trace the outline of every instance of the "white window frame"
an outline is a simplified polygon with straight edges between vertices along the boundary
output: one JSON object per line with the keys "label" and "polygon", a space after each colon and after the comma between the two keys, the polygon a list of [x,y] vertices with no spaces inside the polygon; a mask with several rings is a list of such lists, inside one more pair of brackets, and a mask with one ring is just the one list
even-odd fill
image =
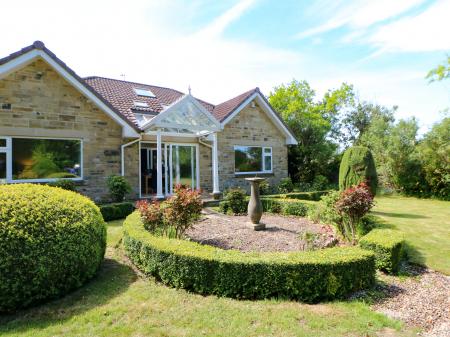
{"label": "white window frame", "polygon": [[[236,148],[243,147],[257,148],[261,148],[262,150],[262,170],[260,171],[236,172],[236,161],[234,167],[234,171],[235,175],[239,175],[260,174],[269,174],[273,173],[273,154],[272,147],[257,146],[249,145],[234,145],[233,150],[233,154],[235,159],[235,154]],[[265,163],[265,157],[270,157],[271,159],[271,168],[270,170],[266,170]],[[271,150],[270,151],[269,153],[265,153],[266,148],[267,149]]]}
{"label": "white window frame", "polygon": [[5,153],[6,155],[6,177],[4,178],[0,178],[0,184],[5,183],[7,183],[9,176],[9,168],[11,160],[10,157],[10,151],[7,150],[10,148],[10,142],[11,142],[10,138],[1,136],[0,139],[1,140],[5,140],[6,142],[6,146],[0,146],[0,153]]}
{"label": "white window frame", "polygon": [[0,139],[6,139],[7,143],[6,148],[0,146],[0,152],[7,152],[7,164],[6,183],[41,183],[54,182],[62,179],[60,178],[51,178],[29,179],[13,179],[12,156],[12,139],[16,138],[23,139],[38,139],[61,140],[75,140],[80,141],[80,177],[74,178],[62,178],[65,179],[75,181],[82,181],[84,178],[83,147],[84,149],[83,139],[77,138],[46,137],[40,137],[18,136],[0,136]]}

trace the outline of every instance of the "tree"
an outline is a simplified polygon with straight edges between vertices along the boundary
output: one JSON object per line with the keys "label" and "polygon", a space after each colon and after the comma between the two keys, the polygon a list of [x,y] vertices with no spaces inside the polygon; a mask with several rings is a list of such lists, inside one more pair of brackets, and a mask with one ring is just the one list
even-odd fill
{"label": "tree", "polygon": [[337,122],[339,118],[340,111],[351,102],[353,95],[353,87],[344,83],[341,87],[335,90],[329,90],[320,101],[315,101],[316,94],[306,81],[298,81],[294,80],[289,83],[274,88],[269,97],[269,101],[275,110],[279,112],[298,140],[299,144],[289,148],[289,173],[295,182],[311,183],[318,174],[328,177],[332,176],[335,165],[338,145],[333,136],[338,131]]}
{"label": "tree", "polygon": [[375,164],[372,154],[367,147],[359,146],[353,146],[345,151],[341,163],[339,173],[339,189],[342,191],[362,183],[367,183],[372,194],[375,195],[377,190],[378,180]]}
{"label": "tree", "polygon": [[450,118],[445,118],[439,123],[435,124],[431,130],[426,134],[418,146],[418,156],[422,165],[426,181],[430,187],[432,194],[443,199],[450,199]]}
{"label": "tree", "polygon": [[443,63],[434,68],[434,69],[430,70],[426,77],[431,82],[437,81],[441,81],[445,79],[449,79],[450,77],[450,56],[447,56],[447,60]]}

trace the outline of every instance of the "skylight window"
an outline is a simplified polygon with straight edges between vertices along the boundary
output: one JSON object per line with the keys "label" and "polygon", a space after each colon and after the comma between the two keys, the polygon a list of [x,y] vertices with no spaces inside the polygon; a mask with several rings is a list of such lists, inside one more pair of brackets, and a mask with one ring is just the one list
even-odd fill
{"label": "skylight window", "polygon": [[144,88],[134,88],[135,93],[139,96],[155,98],[157,96],[153,94],[153,92],[148,89]]}
{"label": "skylight window", "polygon": [[134,103],[134,107],[139,108],[146,108],[150,106],[145,102],[141,102],[135,101]]}

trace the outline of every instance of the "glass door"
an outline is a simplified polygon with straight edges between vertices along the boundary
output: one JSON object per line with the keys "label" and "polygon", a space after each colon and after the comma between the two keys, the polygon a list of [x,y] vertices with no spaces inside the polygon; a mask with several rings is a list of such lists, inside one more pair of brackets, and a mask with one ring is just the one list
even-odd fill
{"label": "glass door", "polygon": [[178,184],[182,184],[192,188],[197,188],[197,160],[196,146],[190,145],[185,145],[169,144],[169,161],[168,165],[169,177],[169,194],[173,194],[173,188]]}

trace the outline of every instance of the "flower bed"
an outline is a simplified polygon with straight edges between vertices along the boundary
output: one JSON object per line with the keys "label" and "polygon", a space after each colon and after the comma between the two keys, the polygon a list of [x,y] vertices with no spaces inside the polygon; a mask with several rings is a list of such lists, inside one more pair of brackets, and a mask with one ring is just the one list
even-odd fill
{"label": "flower bed", "polygon": [[154,276],[165,284],[202,294],[212,294],[240,299],[287,298],[309,302],[313,302],[344,297],[352,292],[371,286],[375,279],[375,262],[373,253],[356,247],[341,247],[308,252],[276,253],[248,253],[232,250],[224,250],[188,241],[152,235],[145,229],[138,212],[134,212],[124,221],[124,245],[127,255],[140,270]]}

